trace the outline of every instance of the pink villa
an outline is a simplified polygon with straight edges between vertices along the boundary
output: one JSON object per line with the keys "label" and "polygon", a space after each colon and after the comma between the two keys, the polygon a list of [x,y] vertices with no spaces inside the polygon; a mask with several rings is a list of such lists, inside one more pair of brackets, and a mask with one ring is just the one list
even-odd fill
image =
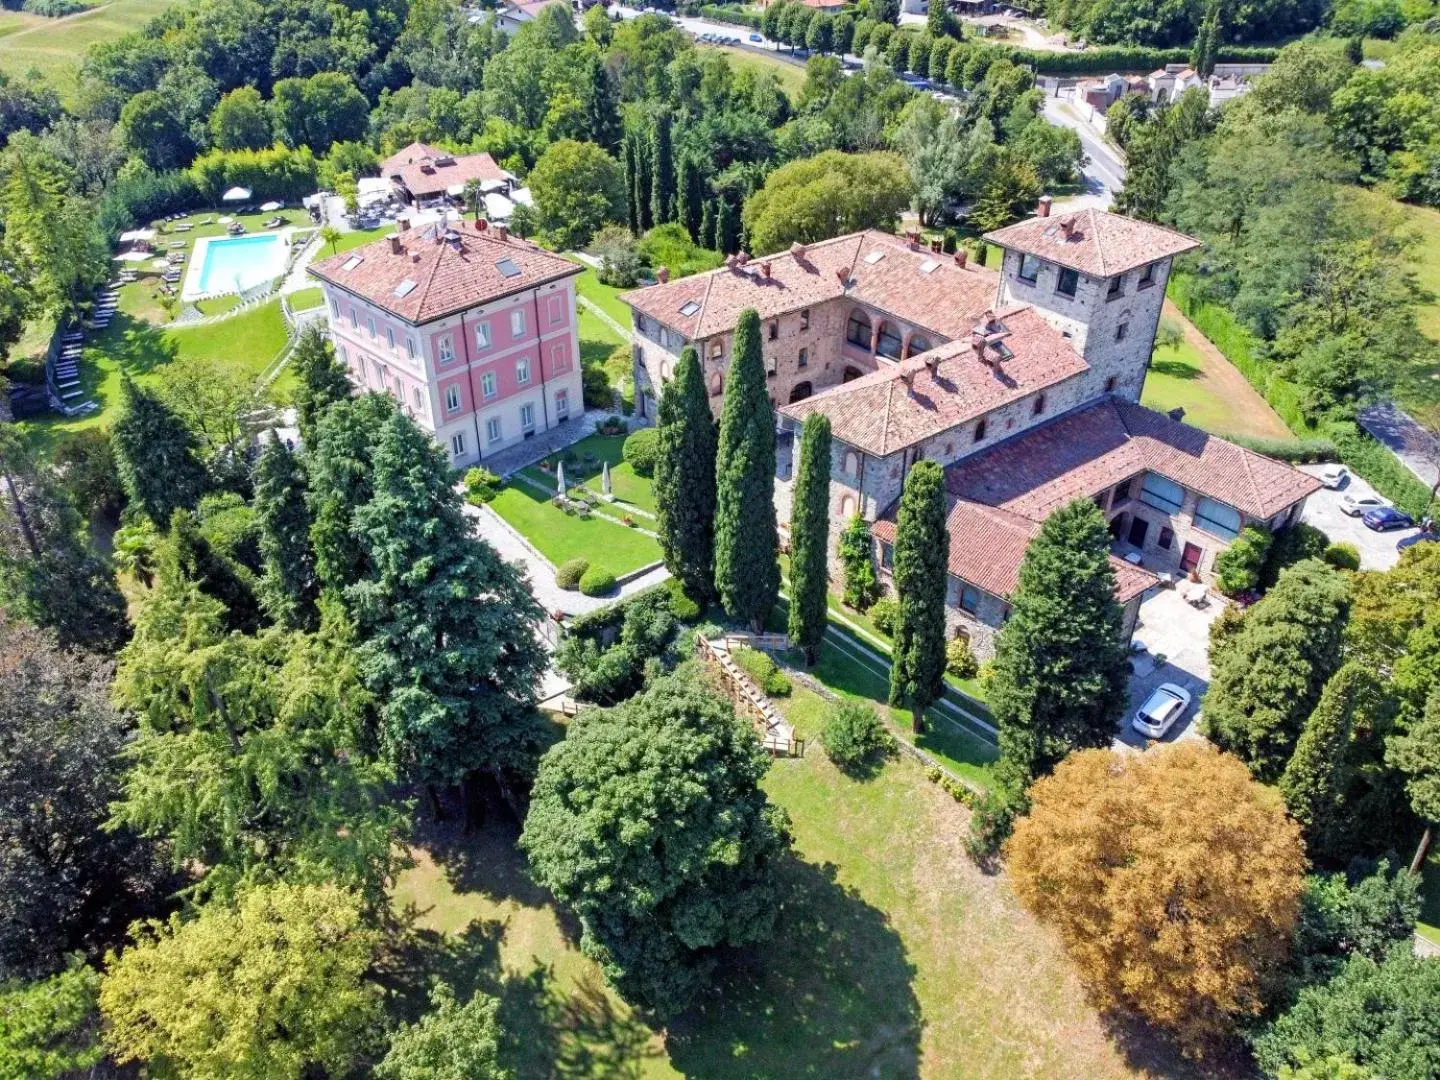
{"label": "pink villa", "polygon": [[329,327],[337,354],[358,387],[388,393],[446,448],[455,466],[469,466],[584,412],[573,278],[584,269],[486,223],[441,225],[411,230],[402,219],[395,234],[310,265],[325,294]]}

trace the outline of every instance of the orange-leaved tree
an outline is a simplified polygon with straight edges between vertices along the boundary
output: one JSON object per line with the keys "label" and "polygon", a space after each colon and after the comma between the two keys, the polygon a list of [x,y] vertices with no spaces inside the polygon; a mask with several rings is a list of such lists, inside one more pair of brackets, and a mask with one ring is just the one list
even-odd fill
{"label": "orange-leaved tree", "polygon": [[1006,850],[1013,885],[1025,907],[1056,930],[1100,1007],[1133,1013],[1168,1031],[1189,1052],[1202,1053],[1232,1030],[1237,1020],[1257,1014],[1285,958],[1297,915],[1306,863],[1299,828],[1288,818],[1278,794],[1256,782],[1242,762],[1203,743],[1189,740],[1139,753],[1116,753],[1108,749],[1075,752],[1031,788],[1032,811],[1018,822]]}

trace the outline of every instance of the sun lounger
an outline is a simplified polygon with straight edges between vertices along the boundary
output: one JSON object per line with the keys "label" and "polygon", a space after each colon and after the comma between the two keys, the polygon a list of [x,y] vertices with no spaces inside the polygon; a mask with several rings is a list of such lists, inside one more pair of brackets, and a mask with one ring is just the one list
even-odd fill
{"label": "sun lounger", "polygon": [[277,216],[266,221],[264,224],[266,228],[277,228],[283,226],[285,222],[284,218]]}

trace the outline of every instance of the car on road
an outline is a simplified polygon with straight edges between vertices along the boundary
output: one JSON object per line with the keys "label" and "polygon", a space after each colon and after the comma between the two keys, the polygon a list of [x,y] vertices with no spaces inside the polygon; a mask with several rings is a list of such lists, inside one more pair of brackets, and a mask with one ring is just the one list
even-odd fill
{"label": "car on road", "polygon": [[1185,712],[1191,703],[1191,695],[1185,688],[1173,683],[1166,683],[1156,687],[1132,719],[1131,725],[1134,730],[1152,739],[1161,739]]}
{"label": "car on road", "polygon": [[1440,531],[1432,530],[1424,530],[1400,539],[1396,544],[1396,549],[1401,551],[1423,542],[1440,542]]}
{"label": "car on road", "polygon": [[751,33],[748,37],[748,41],[755,43],[761,43],[765,40],[762,35],[758,33]]}
{"label": "car on road", "polygon": [[1414,521],[1412,517],[1392,507],[1381,507],[1364,513],[1361,520],[1367,528],[1379,532],[1414,526]]}
{"label": "car on road", "polygon": [[1339,506],[1342,512],[1351,517],[1357,517],[1371,510],[1383,508],[1388,505],[1383,499],[1374,495],[1363,495],[1352,493],[1348,493],[1341,496],[1339,500]]}
{"label": "car on road", "polygon": [[1345,466],[1338,464],[1333,464],[1325,467],[1317,476],[1326,488],[1333,489],[1338,489],[1343,486],[1349,475]]}

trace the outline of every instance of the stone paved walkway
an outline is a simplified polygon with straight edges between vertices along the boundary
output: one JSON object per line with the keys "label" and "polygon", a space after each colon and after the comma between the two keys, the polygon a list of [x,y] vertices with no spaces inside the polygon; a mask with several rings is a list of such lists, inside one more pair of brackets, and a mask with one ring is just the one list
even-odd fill
{"label": "stone paved walkway", "polygon": [[528,440],[483,459],[481,465],[502,477],[508,477],[515,472],[575,443],[593,433],[598,425],[612,413],[601,410],[590,410]]}

